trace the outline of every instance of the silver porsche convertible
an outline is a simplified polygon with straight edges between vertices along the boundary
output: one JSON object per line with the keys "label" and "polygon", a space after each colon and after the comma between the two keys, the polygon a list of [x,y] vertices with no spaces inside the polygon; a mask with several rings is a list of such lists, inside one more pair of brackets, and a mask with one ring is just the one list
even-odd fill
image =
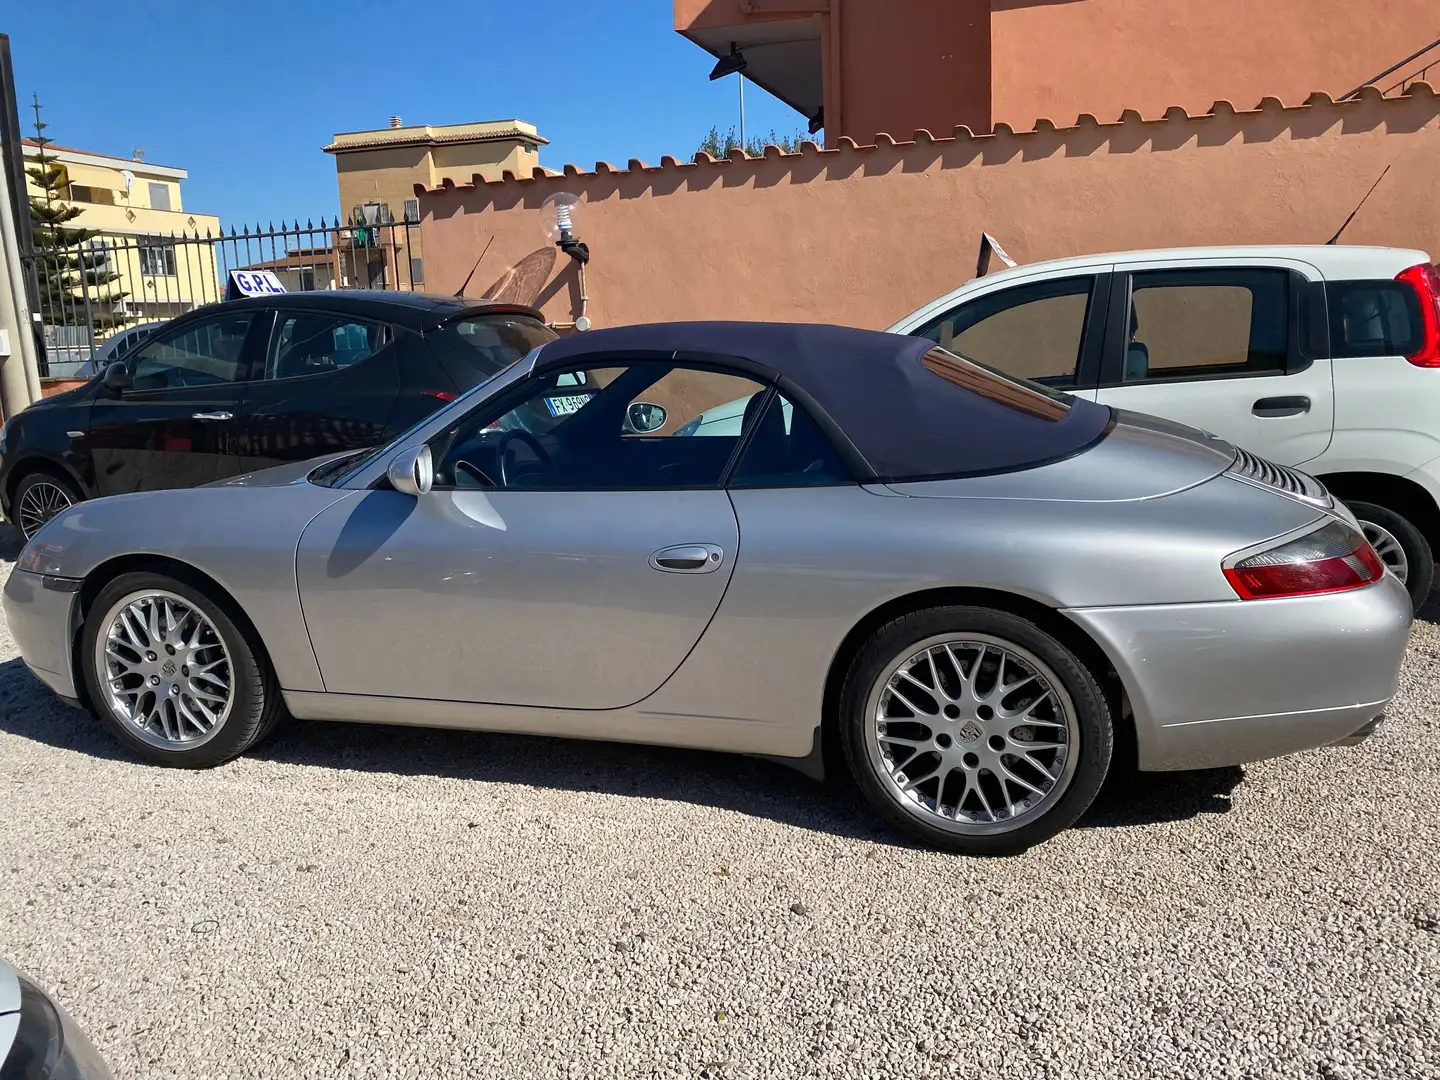
{"label": "silver porsche convertible", "polygon": [[[1225,766],[1365,737],[1394,693],[1412,611],[1405,588],[1385,570],[1347,512],[1315,481],[1188,428],[1084,401],[1000,374],[920,339],[823,326],[701,323],[617,328],[551,341],[384,447],[190,489],[148,491],[83,503],[54,518],[27,545],[3,592],[9,625],[29,666],[62,697],[86,706],[136,754],[167,765],[215,766],[267,738],[287,717],[523,732],[705,748],[781,759],[812,773],[844,768],[883,817],[927,844],[974,855],[1020,851],[1072,824],[1094,798],[1120,746],[1146,771]],[[738,424],[694,426],[693,419],[735,400],[744,402]]]}

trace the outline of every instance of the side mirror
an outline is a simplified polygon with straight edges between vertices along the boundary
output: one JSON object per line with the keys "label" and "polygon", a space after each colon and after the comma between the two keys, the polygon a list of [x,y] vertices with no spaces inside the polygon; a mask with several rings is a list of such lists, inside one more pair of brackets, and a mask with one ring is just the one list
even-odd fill
{"label": "side mirror", "polygon": [[109,365],[105,372],[103,384],[106,389],[112,392],[119,393],[130,388],[132,384],[131,378],[126,362],[116,362]]}
{"label": "side mirror", "polygon": [[657,404],[642,402],[635,402],[629,405],[626,416],[625,428],[628,433],[644,434],[659,430],[666,423],[667,409]]}
{"label": "side mirror", "polygon": [[433,486],[433,464],[430,448],[426,443],[417,447],[409,448],[396,455],[387,468],[387,476],[391,484],[396,490],[415,497],[427,494]]}

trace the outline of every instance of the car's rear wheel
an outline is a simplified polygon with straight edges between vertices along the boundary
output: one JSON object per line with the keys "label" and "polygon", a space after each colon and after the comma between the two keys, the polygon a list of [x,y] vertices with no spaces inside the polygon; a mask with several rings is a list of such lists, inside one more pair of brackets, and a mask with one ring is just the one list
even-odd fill
{"label": "car's rear wheel", "polygon": [[83,630],[82,666],[91,705],[100,718],[126,746],[152,762],[185,767],[210,767],[239,755],[269,735],[284,715],[283,703],[262,649],[219,603],[197,585],[163,574],[143,572],[121,575],[104,587],[91,605]]}
{"label": "car's rear wheel", "polygon": [[1403,516],[1385,507],[1355,500],[1346,504],[1360,524],[1364,535],[1385,565],[1406,587],[1416,611],[1424,604],[1431,590],[1435,569],[1433,553],[1428,542],[1418,528]]}
{"label": "car's rear wheel", "polygon": [[912,612],[881,627],[861,650],[849,674],[841,697],[843,745],[851,773],[871,804],[896,827],[930,845],[965,855],[1002,855],[1025,850],[1073,824],[1095,798],[1109,768],[1114,738],[1110,709],[1095,677],[1070,649],[1028,619],[988,608],[953,606]]}
{"label": "car's rear wheel", "polygon": [[48,471],[37,471],[24,476],[16,487],[12,503],[12,518],[28,541],[46,522],[83,499],[72,482]]}

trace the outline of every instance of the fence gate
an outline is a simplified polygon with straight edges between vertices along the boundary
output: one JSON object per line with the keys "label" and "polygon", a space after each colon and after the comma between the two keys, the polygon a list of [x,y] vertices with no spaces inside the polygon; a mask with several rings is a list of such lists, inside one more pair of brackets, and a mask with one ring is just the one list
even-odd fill
{"label": "fence gate", "polygon": [[73,247],[21,252],[22,268],[38,301],[34,313],[41,377],[89,375],[108,358],[107,343],[122,344],[127,330],[149,327],[223,298],[231,270],[271,270],[290,292],[338,289],[395,289],[414,292],[424,287],[417,222],[327,223],[310,223],[207,234],[131,235],[103,234]]}

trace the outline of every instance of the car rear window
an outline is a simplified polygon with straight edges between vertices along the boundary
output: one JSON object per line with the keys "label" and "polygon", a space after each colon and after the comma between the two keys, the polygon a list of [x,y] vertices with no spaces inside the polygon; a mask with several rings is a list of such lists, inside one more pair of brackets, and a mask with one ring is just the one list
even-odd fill
{"label": "car rear window", "polygon": [[1068,413],[1074,398],[1070,395],[1039,383],[1009,375],[985,364],[937,346],[927,351],[921,361],[926,370],[952,384],[970,391],[992,402],[1047,422],[1059,422]]}
{"label": "car rear window", "polygon": [[[556,339],[557,335],[536,318],[514,314],[479,314],[452,321],[426,334],[425,338],[457,384],[463,388],[475,385],[479,378],[489,378],[538,347]],[[465,372],[451,370],[456,361],[472,369]]]}
{"label": "car rear window", "polygon": [[1418,296],[1409,285],[1399,281],[1365,280],[1330,282],[1326,285],[1330,318],[1331,354],[1337,357],[1397,356],[1413,354],[1422,347],[1423,330]]}

